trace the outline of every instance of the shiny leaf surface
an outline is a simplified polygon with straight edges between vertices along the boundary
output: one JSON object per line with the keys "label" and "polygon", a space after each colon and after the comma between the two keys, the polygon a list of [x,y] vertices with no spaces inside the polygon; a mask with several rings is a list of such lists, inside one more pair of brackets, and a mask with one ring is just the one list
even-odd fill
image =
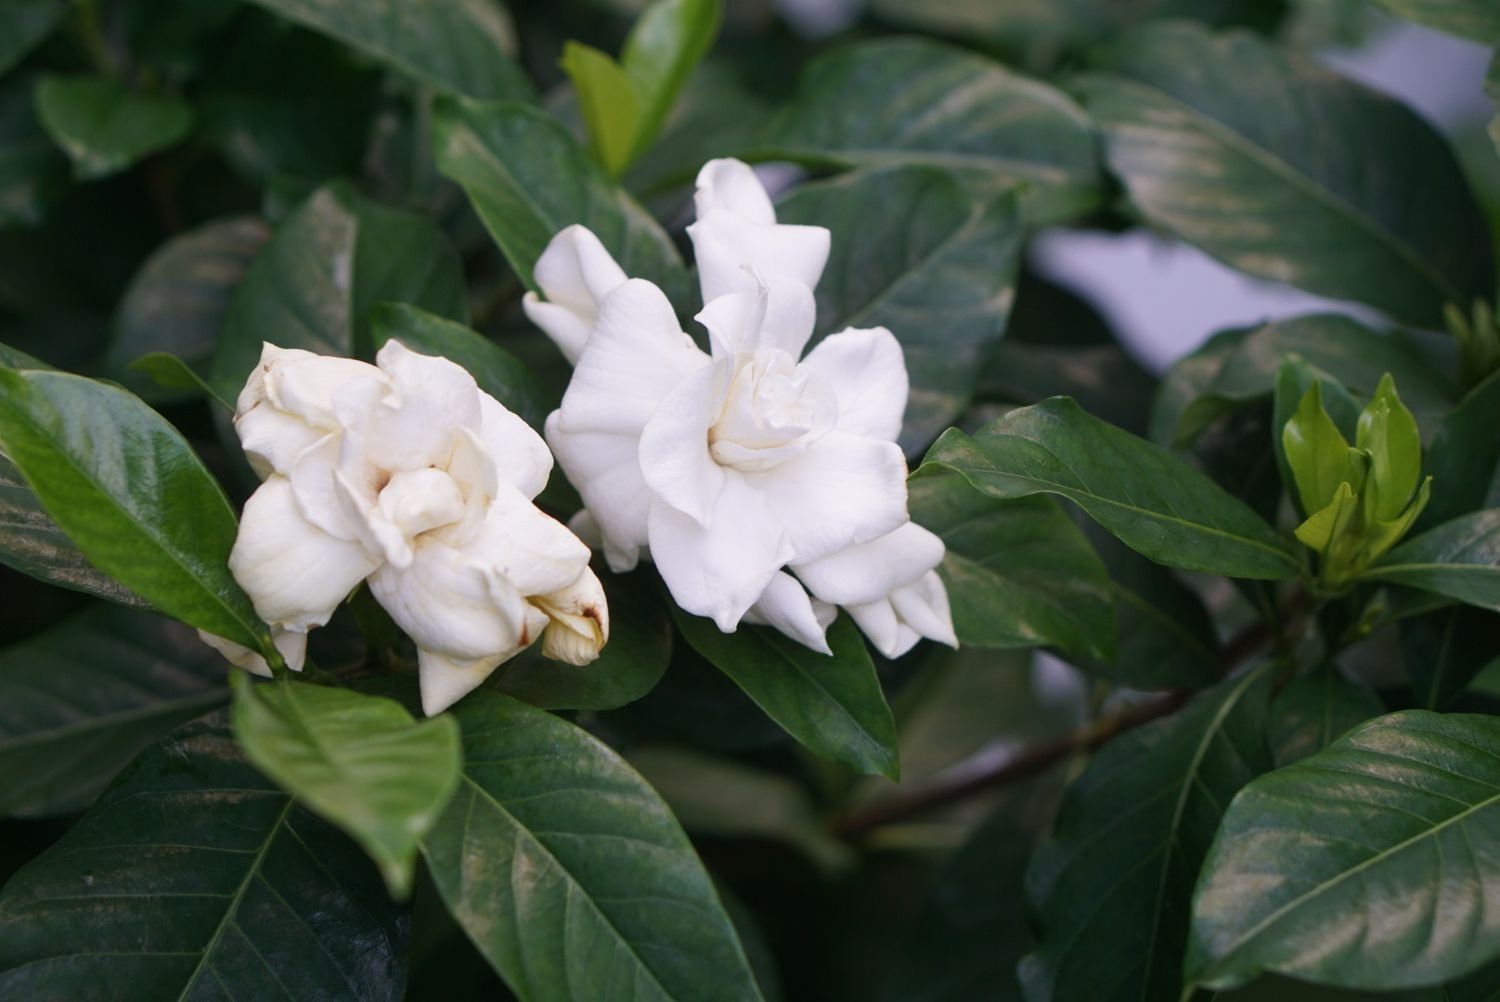
{"label": "shiny leaf surface", "polygon": [[1275,767],[1280,768],[1320,751],[1353,727],[1385,712],[1385,705],[1370,689],[1350,681],[1331,665],[1326,665],[1293,678],[1274,698],[1268,719],[1266,737],[1272,751]]}
{"label": "shiny leaf surface", "polygon": [[1378,561],[1366,574],[1372,579],[1403,585],[1442,595],[1469,604],[1500,611],[1500,509],[1486,509],[1447,522],[1399,545]]}

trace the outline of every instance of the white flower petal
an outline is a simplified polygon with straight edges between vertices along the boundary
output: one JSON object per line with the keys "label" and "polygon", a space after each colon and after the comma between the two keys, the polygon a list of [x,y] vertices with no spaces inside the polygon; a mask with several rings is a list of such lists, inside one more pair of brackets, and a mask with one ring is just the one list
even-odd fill
{"label": "white flower petal", "polygon": [[300,349],[284,349],[268,342],[262,342],[262,350],[256,366],[251,372],[237,398],[235,410],[236,417],[246,413],[261,402],[268,399],[266,383],[266,375],[280,362],[316,357],[314,353]]}
{"label": "white flower petal", "polygon": [[479,430],[481,421],[479,392],[472,375],[449,359],[415,353],[394,339],[386,343],[377,355],[378,366],[388,375],[394,391],[374,408],[365,438],[378,452],[380,467],[391,471],[419,469],[431,465],[446,469],[454,448],[457,428]]}
{"label": "white flower petal", "polygon": [[885,441],[895,441],[899,435],[909,390],[909,381],[901,345],[886,328],[860,329],[850,328],[825,338],[801,361],[803,367],[816,373],[832,386],[838,400],[840,431]]}
{"label": "white flower petal", "polygon": [[277,356],[264,375],[264,387],[268,400],[278,409],[325,431],[336,430],[341,426],[335,408],[335,396],[351,394],[356,387],[365,395],[379,396],[388,389],[389,383],[385,375],[374,366],[352,359],[286,350]]}
{"label": "white flower petal", "polygon": [[[233,665],[260,676],[269,678],[274,675],[267,661],[258,652],[237,643],[198,629],[199,638],[222,655]],[[301,671],[305,663],[307,636],[305,632],[273,629],[273,642],[290,669],[296,671]]]}
{"label": "white flower petal", "polygon": [[617,434],[598,432],[566,432],[560,427],[559,412],[554,412],[546,423],[546,438],[568,478],[577,490],[601,536],[603,547],[612,570],[623,573],[636,565],[639,549],[647,544],[647,520],[652,493],[643,478],[637,454],[639,434]]}
{"label": "white flower petal", "polygon": [[[503,579],[525,598],[555,593],[572,586],[589,563],[589,548],[562,524],[537,508],[523,495],[502,483],[478,532],[462,549],[466,559],[494,577]],[[444,538],[441,530],[433,535],[440,541]]]}
{"label": "white flower petal", "polygon": [[507,659],[501,655],[474,659],[456,658],[434,651],[418,648],[419,682],[423,713],[430,717],[441,713],[484,682],[500,663]]}
{"label": "white flower petal", "polygon": [[815,561],[795,563],[792,569],[813,594],[824,601],[839,605],[865,604],[883,598],[896,589],[914,582],[937,567],[945,556],[945,545],[939,536],[909,520],[890,533],[864,543],[854,544]]}
{"label": "white flower petal", "polygon": [[721,158],[708,161],[700,170],[695,183],[695,206],[697,215],[701,218],[715,209],[725,209],[757,224],[770,225],[776,222],[774,207],[768,194],[750,166],[742,161],[732,158]]}
{"label": "white flower petal", "polygon": [[365,462],[361,450],[346,449],[342,435],[330,432],[304,450],[286,474],[291,483],[300,511],[309,522],[338,539],[348,541],[360,540],[368,545],[372,538],[364,527],[365,516],[351,517],[350,508],[341,496],[335,477],[341,472],[350,483],[368,485],[365,494],[373,506],[375,493],[374,482],[380,472]]}
{"label": "white flower petal", "polygon": [[649,533],[652,558],[678,605],[692,614],[713,618],[721,631],[732,632],[746,611],[753,605],[792,552],[780,521],[772,512],[764,495],[748,485],[742,475],[728,474],[707,528],[658,500],[650,506]]}
{"label": "white flower petal", "polygon": [[955,648],[959,646],[952,622],[951,611],[945,585],[936,571],[930,571],[911,584],[892,592],[890,600],[901,621],[923,636]]}
{"label": "white flower petal", "polygon": [[336,539],[306,520],[299,509],[290,482],[275,475],[259,487],[245,505],[238,534],[229,559],[229,569],[252,600],[257,613],[270,625],[300,632],[324,624],[347,595],[380,564],[358,543]]}
{"label": "white flower petal", "polygon": [[897,445],[833,431],[778,466],[763,473],[746,474],[765,494],[778,519],[785,525],[797,564],[817,560],[854,543],[866,542],[893,530],[907,520],[906,459]]}
{"label": "white flower petal", "polygon": [[852,605],[844,607],[859,628],[879,651],[888,658],[898,657],[917,643],[920,638],[910,627],[903,627],[894,609],[889,601],[883,598],[871,603]]}
{"label": "white flower petal", "polygon": [[833,605],[810,598],[806,590],[793,578],[784,572],[778,571],[755,603],[744,616],[744,622],[771,626],[800,643],[823,654],[832,654],[826,638],[826,630],[836,617],[837,611]]}
{"label": "white flower petal", "polygon": [[546,298],[546,303],[530,292],[523,299],[523,307],[531,320],[553,339],[570,363],[576,364],[589,339],[602,299],[626,280],[626,275],[595,235],[580,224],[566,228],[553,237],[533,268],[533,276]]}
{"label": "white flower petal", "polygon": [[263,400],[237,416],[234,420],[235,429],[248,461],[262,481],[273,473],[288,474],[304,451],[329,434],[326,430],[315,427],[292,415],[277,409],[268,400]]}
{"label": "white flower petal", "polygon": [[829,257],[830,233],[824,227],[758,223],[727,209],[715,207],[686,229],[694,247],[704,303],[734,291],[752,291],[756,283],[755,274],[770,278],[785,278],[809,288],[815,287]]}
{"label": "white flower petal", "polygon": [[816,309],[813,293],[807,285],[781,277],[759,277],[751,274],[751,287],[747,290],[729,293],[710,301],[695,317],[709,332],[714,358],[722,358],[763,349],[778,349],[787,353],[795,362],[815,329]]}
{"label": "white flower petal", "polygon": [[643,430],[638,449],[639,464],[644,479],[656,496],[704,526],[723,487],[725,472],[710,456],[709,429],[721,409],[733,370],[731,359],[723,359],[692,374],[664,399]]}
{"label": "white flower petal", "polygon": [[481,413],[481,426],[479,435],[500,479],[514,487],[528,498],[533,498],[545,487],[553,466],[553,457],[541,436],[520,418],[489,395],[481,392],[479,398]]}

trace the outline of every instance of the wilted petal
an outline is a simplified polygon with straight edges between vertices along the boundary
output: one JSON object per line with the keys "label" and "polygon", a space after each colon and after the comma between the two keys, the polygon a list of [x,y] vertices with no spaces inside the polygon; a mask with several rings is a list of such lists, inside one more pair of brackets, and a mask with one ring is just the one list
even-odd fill
{"label": "wilted petal", "polygon": [[746,475],[764,492],[778,519],[786,526],[788,538],[798,563],[817,560],[854,543],[866,542],[893,530],[907,520],[906,463],[897,445],[834,431],[767,472]]}
{"label": "wilted petal", "polygon": [[489,395],[480,392],[481,422],[480,437],[500,479],[514,487],[528,498],[533,498],[545,487],[553,466],[553,457],[541,436],[520,418]]}
{"label": "wilted petal", "polygon": [[639,466],[646,483],[658,498],[692,518],[704,526],[724,484],[725,472],[710,456],[709,428],[722,408],[729,380],[733,374],[732,359],[723,359],[690,375],[664,399],[643,430],[638,449]]}
{"label": "wilted petal", "polygon": [[896,589],[912,583],[938,566],[945,556],[945,545],[939,536],[909,520],[890,533],[864,543],[854,544],[815,561],[795,563],[792,569],[813,594],[826,602],[845,606],[871,602],[886,596]]}
{"label": "wilted petal", "polygon": [[764,495],[747,484],[740,474],[727,475],[707,528],[659,500],[652,503],[648,519],[651,555],[678,605],[692,614],[711,617],[723,632],[732,632],[746,611],[756,602],[779,569],[793,553],[780,520],[773,514]]}
{"label": "wilted petal", "polygon": [[543,656],[573,665],[585,665],[596,659],[609,638],[609,615],[606,598],[601,584],[591,569],[585,567],[575,582],[561,591],[531,598],[531,603],[545,613],[550,620],[543,633]]}
{"label": "wilted petal", "polygon": [[566,228],[553,237],[533,268],[533,276],[548,301],[543,301],[532,292],[523,297],[523,306],[529,318],[552,339],[570,362],[576,364],[588,341],[597,317],[600,300],[626,280],[626,275],[595,235],[580,224]]}
{"label": "wilted petal", "polygon": [[415,470],[431,465],[445,468],[450,460],[458,428],[481,429],[480,394],[472,375],[449,359],[413,353],[398,341],[388,341],[377,355],[378,365],[389,376],[393,390],[375,407],[365,434],[368,443],[378,450],[380,467],[389,470]]}
{"label": "wilted petal", "polygon": [[[252,649],[213,634],[198,629],[200,639],[221,654],[233,665],[264,677],[272,677],[273,673],[265,658]],[[273,642],[289,668],[300,672],[305,662],[307,633],[273,628]]]}
{"label": "wilted petal", "polygon": [[336,539],[306,520],[299,509],[290,483],[284,477],[272,476],[248,499],[242,515],[239,532],[229,559],[229,569],[253,601],[257,614],[272,626],[302,632],[325,623],[342,600],[380,564],[360,543]]}
{"label": "wilted petal", "polygon": [[802,361],[803,367],[816,373],[832,386],[838,400],[840,431],[886,441],[895,441],[899,435],[909,390],[909,382],[901,345],[886,328],[860,329],[851,328],[825,338]]}
{"label": "wilted petal", "polygon": [[777,571],[759,598],[744,616],[743,622],[771,626],[808,647],[824,654],[832,654],[826,639],[826,630],[836,617],[837,611],[833,605],[810,598],[806,590],[788,573]]}

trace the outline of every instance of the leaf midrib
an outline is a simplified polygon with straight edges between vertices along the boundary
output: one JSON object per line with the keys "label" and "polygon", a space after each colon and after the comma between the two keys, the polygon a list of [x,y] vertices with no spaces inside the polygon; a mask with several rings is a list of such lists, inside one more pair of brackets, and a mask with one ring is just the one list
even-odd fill
{"label": "leaf midrib", "polygon": [[170,698],[140,706],[128,711],[103,714],[44,731],[31,732],[10,738],[0,737],[0,756],[38,744],[43,744],[95,730],[125,726],[157,715],[170,716],[183,711],[201,708],[205,711],[228,701],[230,693],[227,689],[217,691],[196,693],[189,696]]}

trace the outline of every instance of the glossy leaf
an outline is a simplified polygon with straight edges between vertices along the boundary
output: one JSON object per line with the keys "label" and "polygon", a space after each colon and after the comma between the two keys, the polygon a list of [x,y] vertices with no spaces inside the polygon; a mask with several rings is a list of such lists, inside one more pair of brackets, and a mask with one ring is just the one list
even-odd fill
{"label": "glossy leaf", "polygon": [[1064,797],[1052,839],[1037,849],[1027,875],[1027,891],[1037,918],[1038,948],[1021,962],[1020,973],[1029,998],[1102,1001],[1177,998],[1181,985],[1181,960],[1188,933],[1188,903],[1199,867],[1230,800],[1240,788],[1270,765],[1262,736],[1270,685],[1270,671],[1262,668],[1221,683],[1172,716],[1124,734],[1103,747]]}
{"label": "glossy leaf", "polygon": [[1087,411],[1134,434],[1146,434],[1152,400],[1157,387],[1155,378],[1116,343],[1088,344],[1037,344],[1017,340],[1017,325],[1024,321],[1020,313],[1026,300],[1024,291],[1009,321],[1007,336],[999,343],[978,382],[977,395],[980,400],[1030,405],[1054,395],[1074,397]]}
{"label": "glossy leaf", "polygon": [[[974,200],[945,172],[921,168],[897,167],[849,174],[823,183],[802,186],[778,207],[779,222],[826,226],[833,234],[829,261],[817,289],[817,333],[828,334],[850,327],[887,326],[902,343],[911,386],[900,442],[910,453],[920,449],[956,420],[973,395],[979,372],[1003,333],[1015,289],[1023,229],[1011,196]],[[884,211],[890,205],[908,206],[909,212]]]}
{"label": "glossy leaf", "polygon": [[1323,405],[1321,383],[1314,381],[1306,391],[1291,418],[1282,428],[1281,437],[1284,455],[1291,470],[1303,510],[1310,518],[1330,505],[1342,489],[1359,492],[1365,483],[1367,466],[1365,458],[1351,447]]}
{"label": "glossy leaf", "polygon": [[344,829],[372,856],[393,895],[404,898],[410,891],[418,843],[432,828],[457,786],[461,767],[459,730],[450,715],[418,722],[396,701],[349,690],[303,683],[289,678],[259,685],[242,671],[234,676],[235,699],[231,715],[236,738],[252,763],[320,816]]}
{"label": "glossy leaf", "polygon": [[741,626],[734,634],[721,633],[712,621],[689,615],[672,606],[673,619],[689,645],[733,681],[791,736],[820,756],[844,763],[864,773],[897,778],[900,772],[895,724],[861,634],[848,616],[842,615],[828,628],[827,639],[833,656],[818,653],[766,626]]}
{"label": "glossy leaf", "polygon": [[641,573],[623,576],[600,572],[610,612],[611,636],[596,660],[585,666],[575,666],[543,657],[537,644],[501,665],[486,683],[486,687],[543,709],[608,710],[628,705],[652,691],[665,673],[672,654],[672,629],[656,589]]}
{"label": "glossy leaf", "polygon": [[[1291,498],[1299,515],[1305,517],[1311,515],[1287,456],[1288,430],[1295,423],[1319,434],[1332,444],[1336,444],[1336,436],[1345,438],[1344,429],[1355,429],[1362,409],[1339,380],[1295,356],[1290,356],[1277,375],[1271,410],[1272,438],[1281,485]],[[1316,385],[1322,412],[1331,420],[1332,431],[1308,414],[1299,422],[1299,413]],[[1353,478],[1364,476],[1364,465],[1360,458],[1346,454],[1346,467],[1342,472]],[[1329,455],[1331,473],[1339,472],[1337,455]],[[1319,485],[1312,484],[1312,494],[1317,495]]]}
{"label": "glossy leaf", "polygon": [[63,621],[47,631],[0,652],[0,772],[8,777],[0,792],[0,816],[31,817],[71,813],[87,808],[115,775],[141,751],[177,725],[225,704],[229,696],[223,657],[200,641],[192,630],[163,617],[100,606]]}
{"label": "glossy leaf", "polygon": [[1500,658],[1500,620],[1494,612],[1467,606],[1450,606],[1403,619],[1399,624],[1401,649],[1417,708],[1442,710],[1478,676]]}
{"label": "glossy leaf", "polygon": [[372,356],[371,308],[377,301],[404,301],[458,321],[467,321],[466,291],[458,255],[434,224],[425,217],[371,203],[343,185],[329,185],[317,191],[280,225],[257,257],[231,299],[212,369],[212,382],[223,397],[233,400],[260,357],[262,342],[344,356]]}
{"label": "glossy leaf", "polygon": [[[1112,75],[1087,76],[1080,84],[1085,104],[1104,129],[1107,160],[1147,220],[1251,275],[1286,282],[1325,296],[1368,302],[1407,323],[1439,325],[1444,303],[1489,294],[1494,281],[1490,242],[1466,183],[1446,143],[1423,119],[1397,102],[1281,50],[1247,32],[1219,35],[1185,21],[1148,26],[1130,34],[1111,49]],[[1430,193],[1419,207],[1405,196],[1410,190]]]}
{"label": "glossy leaf", "polygon": [[537,382],[524,365],[511,353],[472,329],[407,303],[376,303],[370,312],[373,346],[377,352],[387,340],[395,338],[415,352],[446,357],[466,369],[475,379],[480,389],[520,416],[534,427],[540,428],[546,414]]}
{"label": "glossy leaf", "polygon": [[1005,648],[1049,646],[1077,656],[1112,657],[1114,650],[1114,607],[1107,571],[1082,531],[1048,498],[997,501],[978,492],[961,475],[949,474],[921,478],[911,482],[908,503],[912,519],[942,537],[948,550],[939,571],[946,584],[956,633],[962,645]]}
{"label": "glossy leaf", "polygon": [[222,716],[190,723],[141,756],[59,842],[13,877],[0,894],[0,995],[10,998],[67,999],[71,1002],[159,1002],[163,999],[222,999],[260,997],[395,1002],[402,997],[409,934],[407,918],[390,902],[375,870],[351,842],[305,811],[242,758]]}
{"label": "glossy leaf", "polygon": [[570,224],[583,224],[594,232],[629,276],[648,279],[663,287],[676,302],[684,298],[688,285],[687,274],[675,247],[657,222],[601,171],[553,117],[522,104],[441,100],[434,109],[434,156],[439,170],[464,188],[473,206],[522,281],[533,290],[532,266],[555,234]]}
{"label": "glossy leaf", "polygon": [[1429,26],[1469,40],[1492,46],[1500,43],[1500,11],[1485,0],[1374,0],[1378,5],[1397,17]]}
{"label": "glossy leaf", "polygon": [[364,0],[331,3],[318,0],[254,0],[258,5],[361,50],[430,86],[479,98],[530,97],[531,85],[512,57],[516,47],[514,29],[502,6],[489,0]]}
{"label": "glossy leaf", "polygon": [[645,8],[633,27],[622,49],[620,62],[639,100],[639,116],[634,128],[632,159],[645,151],[656,139],[688,77],[712,45],[723,15],[722,0],[657,0]]}
{"label": "glossy leaf", "polygon": [[639,100],[633,83],[614,59],[600,50],[570,39],[564,46],[560,64],[572,82],[587,130],[590,147],[596,160],[612,178],[619,176],[629,164],[639,124]]}
{"label": "glossy leaf", "polygon": [[1377,391],[1359,418],[1356,446],[1370,454],[1369,478],[1365,488],[1370,502],[1366,509],[1380,522],[1394,521],[1406,508],[1419,483],[1422,458],[1422,448],[1415,419],[1399,398],[1392,376],[1388,373],[1382,379]]}
{"label": "glossy leaf", "polygon": [[236,532],[236,519],[221,489],[177,430],[138,399],[114,386],[63,373],[0,369],[0,443],[55,521],[93,564],[163,613],[245,646],[274,654],[268,632],[228,570],[227,561]]}
{"label": "glossy leaf", "polygon": [[446,905],[478,949],[521,999],[533,1002],[576,999],[750,1001],[760,998],[743,951],[702,866],[665,804],[617,754],[585,732],[545,712],[496,694],[476,691],[455,709],[463,731],[465,771],[459,790],[422,848],[430,873]]}
{"label": "glossy leaf", "polygon": [[1012,72],[989,59],[944,44],[916,38],[888,38],[843,47],[811,63],[803,75],[795,100],[768,133],[764,153],[769,158],[795,160],[812,166],[861,167],[924,165],[955,171],[973,187],[991,194],[1015,185],[1023,185],[1022,210],[1029,223],[1058,219],[1092,208],[1101,198],[1101,178],[1095,142],[1087,116],[1067,96],[1047,85]]}
{"label": "glossy leaf", "polygon": [[1431,501],[1418,523],[1419,529],[1434,526],[1475,510],[1500,504],[1500,437],[1493,432],[1500,423],[1500,373],[1473,388],[1438,424],[1426,457],[1428,471],[1433,476],[1435,489]]}
{"label": "glossy leaf", "polygon": [[192,127],[194,117],[191,107],[178,98],[132,92],[112,78],[46,76],[36,85],[37,114],[41,124],[71,159],[76,177],[87,180],[98,179],[127,168],[144,156],[178,143]]}
{"label": "glossy leaf", "polygon": [[133,362],[150,353],[168,353],[180,359],[197,374],[206,378],[232,294],[270,234],[264,222],[257,217],[241,216],[212,222],[165,242],[142,266],[119,303],[104,366],[109,375],[152,403],[189,399],[197,394],[184,388],[168,389],[130,369]]}
{"label": "glossy leaf", "polygon": [[1473,605],[1500,611],[1500,509],[1486,509],[1447,522],[1399,545],[1384,556],[1366,573],[1369,578],[1428,591]]}
{"label": "glossy leaf", "polygon": [[1010,412],[971,437],[953,428],[933,446],[916,476],[932,475],[941,470],[957,471],[982,492],[1002,500],[1049,492],[1071,500],[1130,547],[1161,564],[1237,577],[1276,579],[1299,574],[1300,562],[1285,540],[1245,505],[1185,463],[1153,445],[1091,417],[1068,398],[1056,398]]}
{"label": "glossy leaf", "polygon": [[1280,768],[1320,751],[1353,727],[1385,712],[1384,703],[1368,688],[1350,681],[1332,665],[1326,665],[1294,677],[1274,698],[1267,722],[1267,738],[1276,767]]}
{"label": "glossy leaf", "polygon": [[1469,973],[1500,952],[1500,918],[1489,905],[1500,870],[1493,849],[1500,837],[1500,722],[1491,717],[1407,711],[1369,721],[1321,752],[1251,783],[1229,807],[1195,892],[1186,979],[1202,987],[1227,988],[1243,984],[1265,970],[1343,987],[1392,989],[1432,984]]}
{"label": "glossy leaf", "polygon": [[6,73],[30,50],[47,37],[62,20],[68,9],[67,0],[10,0],[0,11],[0,74]]}

